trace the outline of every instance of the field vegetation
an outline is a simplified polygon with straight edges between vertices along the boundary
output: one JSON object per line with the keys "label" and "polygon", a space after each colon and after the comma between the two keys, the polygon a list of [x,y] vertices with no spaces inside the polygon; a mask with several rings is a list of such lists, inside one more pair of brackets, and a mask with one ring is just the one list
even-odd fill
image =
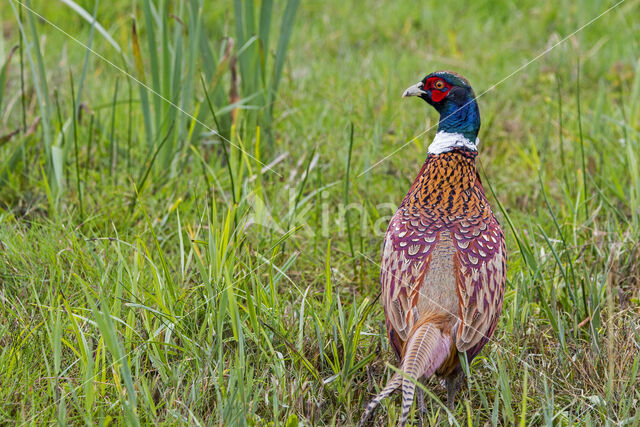
{"label": "field vegetation", "polygon": [[[640,425],[640,34],[640,1],[534,1],[414,2],[135,0],[4,0],[0,5],[0,402],[0,424],[352,425],[367,402],[387,382],[395,362],[386,338],[378,283],[380,247],[387,222],[419,171],[438,118],[423,102],[401,99],[402,91],[432,71],[449,68],[466,76],[475,88],[482,116],[479,169],[490,200],[507,236],[509,267],[503,314],[493,338],[471,365],[453,413],[443,404],[445,392],[435,380],[427,384],[425,425]],[[400,410],[397,398],[386,401],[376,413],[375,424],[394,425]]]}

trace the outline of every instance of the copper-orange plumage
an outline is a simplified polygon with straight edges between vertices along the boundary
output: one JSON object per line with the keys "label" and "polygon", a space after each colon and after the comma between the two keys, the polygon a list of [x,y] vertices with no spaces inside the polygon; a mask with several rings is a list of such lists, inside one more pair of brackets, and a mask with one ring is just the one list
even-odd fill
{"label": "copper-orange plumage", "polygon": [[391,220],[386,233],[382,251],[381,270],[382,299],[390,342],[399,359],[403,375],[394,374],[385,387],[368,405],[360,421],[364,422],[381,400],[400,387],[403,395],[400,424],[405,425],[414,397],[415,381],[436,374],[447,384],[448,405],[453,405],[461,373],[458,353],[465,353],[469,361],[475,357],[493,334],[502,306],[506,276],[506,252],[504,236],[488,202],[476,168],[477,136],[480,125],[480,116],[475,96],[467,80],[453,72],[440,71],[430,74],[417,84],[407,89],[403,96],[418,96],[434,107],[440,114],[439,128],[426,160],[404,200]]}

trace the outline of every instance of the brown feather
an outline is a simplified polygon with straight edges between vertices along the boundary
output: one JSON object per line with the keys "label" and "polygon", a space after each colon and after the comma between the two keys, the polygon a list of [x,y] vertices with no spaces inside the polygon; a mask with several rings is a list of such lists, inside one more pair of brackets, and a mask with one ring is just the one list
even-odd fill
{"label": "brown feather", "polygon": [[506,276],[506,251],[503,233],[489,205],[476,170],[474,152],[455,149],[449,152],[429,156],[398,210],[390,221],[383,246],[380,277],[387,329],[392,347],[401,360],[402,377],[393,376],[386,388],[369,404],[361,422],[370,414],[382,399],[401,386],[403,397],[401,425],[406,422],[415,393],[415,381],[433,374],[443,377],[450,386],[448,394],[450,404],[455,396],[458,375],[461,371],[458,352],[465,352],[469,361],[480,351],[493,333],[501,310]]}

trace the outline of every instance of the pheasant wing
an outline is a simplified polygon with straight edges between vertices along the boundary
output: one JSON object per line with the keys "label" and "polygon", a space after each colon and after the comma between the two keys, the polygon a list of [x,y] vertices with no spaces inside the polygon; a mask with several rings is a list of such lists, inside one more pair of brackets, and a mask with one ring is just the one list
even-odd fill
{"label": "pheasant wing", "polygon": [[456,346],[458,351],[467,353],[471,359],[476,355],[492,335],[501,311],[506,279],[506,251],[504,235],[497,220],[492,215],[472,221],[464,221],[457,223],[452,231],[457,251],[454,258],[454,266],[459,296],[459,308],[461,319],[456,335]]}
{"label": "pheasant wing", "polygon": [[408,208],[401,208],[394,216],[389,224],[383,245],[381,267],[382,300],[385,311],[387,329],[390,341],[398,357],[402,356],[403,346],[414,323],[419,318],[416,306],[418,301],[420,286],[431,262],[431,253],[439,238],[439,227],[434,226],[434,221]]}

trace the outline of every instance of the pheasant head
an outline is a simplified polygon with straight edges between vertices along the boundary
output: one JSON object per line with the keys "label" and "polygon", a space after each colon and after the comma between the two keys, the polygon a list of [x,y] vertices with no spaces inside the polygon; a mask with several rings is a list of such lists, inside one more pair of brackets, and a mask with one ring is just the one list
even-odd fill
{"label": "pheasant head", "polygon": [[474,92],[469,83],[462,75],[449,71],[437,71],[428,75],[421,81],[405,90],[402,97],[418,96],[436,109],[440,115],[437,135],[429,149],[429,153],[438,154],[460,148],[476,151],[478,142],[477,136],[480,126],[480,115]]}

